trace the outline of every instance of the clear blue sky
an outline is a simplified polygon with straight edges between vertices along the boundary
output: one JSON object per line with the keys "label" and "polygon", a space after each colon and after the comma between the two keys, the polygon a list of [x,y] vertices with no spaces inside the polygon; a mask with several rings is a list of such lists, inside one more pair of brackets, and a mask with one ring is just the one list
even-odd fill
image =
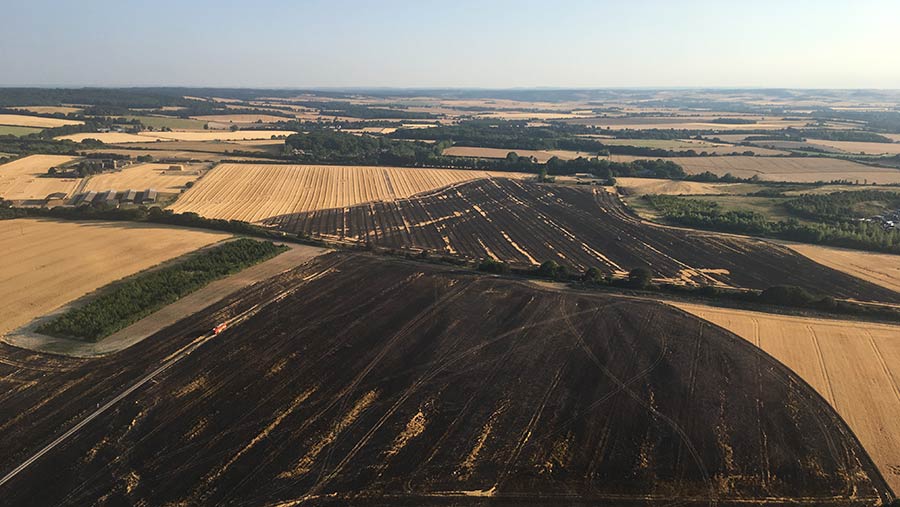
{"label": "clear blue sky", "polygon": [[0,85],[165,85],[263,87],[623,87],[738,86],[761,87],[857,87],[900,88],[900,0],[813,1],[789,0],[657,1],[653,0],[581,1],[432,0],[390,1],[247,0],[239,2],[203,0],[81,0],[0,0]]}

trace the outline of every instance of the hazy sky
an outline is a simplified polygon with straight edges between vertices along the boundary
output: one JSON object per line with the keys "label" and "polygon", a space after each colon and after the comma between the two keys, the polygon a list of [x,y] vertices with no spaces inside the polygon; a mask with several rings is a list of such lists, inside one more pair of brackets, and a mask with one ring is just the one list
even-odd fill
{"label": "hazy sky", "polygon": [[260,87],[622,87],[737,86],[760,87],[857,87],[900,88],[900,0],[810,1],[788,0],[651,1],[412,0],[408,1],[199,0],[35,1],[0,0],[0,85],[166,85]]}

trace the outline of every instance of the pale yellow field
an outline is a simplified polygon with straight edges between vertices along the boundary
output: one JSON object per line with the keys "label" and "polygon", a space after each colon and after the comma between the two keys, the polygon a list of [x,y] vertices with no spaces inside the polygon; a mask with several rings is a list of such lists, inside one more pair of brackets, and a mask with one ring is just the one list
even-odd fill
{"label": "pale yellow field", "polygon": [[819,263],[895,291],[900,292],[900,255],[887,254],[805,244],[792,244],[785,244],[793,250]]}
{"label": "pale yellow field", "polygon": [[590,113],[586,114],[579,114],[572,112],[544,112],[522,111],[488,111],[490,112],[477,113],[476,116],[480,118],[494,118],[510,120],[528,120],[532,119],[537,120],[566,119],[590,117]]}
{"label": "pale yellow field", "polygon": [[805,126],[806,121],[785,120],[778,118],[767,118],[754,124],[720,124],[711,122],[712,117],[695,118],[687,117],[643,117],[621,118],[605,118],[574,119],[567,122],[585,125],[593,125],[604,129],[608,127],[613,130],[670,129],[705,130],[727,131],[738,130],[773,130],[791,127],[799,128]]}
{"label": "pale yellow field", "polygon": [[880,155],[884,154],[889,155],[900,154],[900,143],[855,142],[845,141],[836,141],[813,139],[807,141],[819,145],[823,145],[854,154],[861,153],[875,155]]}
{"label": "pale yellow field", "polygon": [[273,123],[286,121],[290,121],[291,118],[265,114],[235,114],[231,115],[212,115],[194,116],[190,118],[203,121],[226,123],[255,123],[259,121],[263,123]]}
{"label": "pale yellow field", "polygon": [[71,125],[79,125],[84,123],[81,121],[31,116],[10,114],[0,114],[0,125],[7,125],[28,127],[49,128]]}
{"label": "pale yellow field", "polygon": [[[756,176],[765,181],[814,182],[819,181],[848,180],[861,183],[900,183],[900,170],[868,166],[841,159],[809,157],[756,157],[734,156],[716,156],[714,157],[672,157],[666,159],[681,165],[688,174],[696,174],[708,171],[721,176],[727,173],[743,178]],[[649,157],[614,156],[610,159],[617,161],[628,161]]]}
{"label": "pale yellow field", "polygon": [[46,174],[49,168],[63,164],[72,160],[77,157],[54,155],[33,155],[0,165],[0,198],[11,200],[44,199],[51,193],[64,192],[70,195],[81,179],[39,177]]}
{"label": "pale yellow field", "polygon": [[727,329],[755,344],[796,372],[829,402],[849,425],[893,489],[900,488],[900,375],[900,326],[776,315],[682,303],[670,303],[675,306]]}
{"label": "pale yellow field", "polygon": [[83,190],[90,191],[101,191],[110,190],[123,191],[131,189],[142,190],[151,188],[161,192],[180,192],[187,182],[193,181],[198,178],[198,173],[187,168],[182,171],[168,171],[170,164],[158,164],[148,163],[130,166],[120,171],[94,175],[89,178]]}
{"label": "pale yellow field", "polygon": [[616,186],[629,196],[638,196],[648,194],[683,195],[702,195],[729,194],[747,187],[748,184],[736,183],[713,183],[647,178],[616,177]]}
{"label": "pale yellow field", "polygon": [[608,139],[598,138],[605,145],[632,146],[665,149],[675,151],[682,151],[693,150],[698,153],[704,152],[721,155],[726,155],[737,153],[751,152],[756,155],[766,156],[783,155],[788,155],[789,152],[778,150],[758,147],[742,146],[691,139],[679,140],[656,140],[634,139]]}
{"label": "pale yellow field", "polygon": [[0,335],[15,329],[109,283],[209,244],[228,238],[229,234],[146,224],[115,222],[71,222],[42,219],[15,219],[0,222],[0,250],[4,255],[4,262],[0,263]]}
{"label": "pale yellow field", "polygon": [[253,222],[276,216],[316,210],[350,206],[367,202],[398,199],[465,181],[496,176],[519,178],[530,176],[522,173],[493,173],[482,171],[380,167],[287,165],[261,165],[221,164],[209,172],[169,207],[176,212],[195,212],[208,218],[234,219]]}
{"label": "pale yellow field", "polygon": [[12,109],[17,109],[29,111],[38,114],[54,114],[58,113],[67,114],[82,111],[82,109],[77,107],[61,106],[16,106]]}
{"label": "pale yellow field", "polygon": [[273,136],[287,136],[297,133],[293,131],[263,130],[247,130],[243,131],[184,131],[162,132],[143,132],[138,135],[149,137],[175,140],[192,141],[215,141],[219,140],[224,141],[240,140],[269,139]]}
{"label": "pale yellow field", "polygon": [[133,143],[153,141],[160,138],[148,136],[128,133],[108,132],[103,133],[97,132],[90,132],[86,133],[80,133],[56,137],[57,140],[70,140],[76,142],[80,142],[86,139],[94,139],[109,144]]}
{"label": "pale yellow field", "polygon": [[551,158],[555,156],[563,160],[571,160],[580,157],[591,158],[596,156],[596,154],[581,152],[562,150],[533,150],[492,148],[455,146],[444,150],[442,155],[482,158],[506,158],[507,154],[511,152],[515,152],[521,157],[535,157],[539,163],[544,163]]}

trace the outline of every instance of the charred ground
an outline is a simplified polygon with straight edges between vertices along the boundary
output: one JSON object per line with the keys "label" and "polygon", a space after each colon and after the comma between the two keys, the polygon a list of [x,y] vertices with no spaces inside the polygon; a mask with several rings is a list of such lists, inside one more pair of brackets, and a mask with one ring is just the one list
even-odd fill
{"label": "charred ground", "polygon": [[308,505],[576,505],[727,505],[737,503],[875,505],[892,495],[848,428],[809,386],[776,361],[735,335],[662,304],[612,296],[593,296],[539,289],[521,282],[360,255],[332,254],[239,294],[117,355],[97,360],[69,360],[0,347],[0,449],[0,465],[5,472],[223,318],[256,307],[253,317],[217,336],[1,487],[7,505],[168,504],[262,505],[298,502]]}
{"label": "charred ground", "polygon": [[630,214],[615,195],[598,188],[550,185],[497,178],[466,183],[414,198],[275,217],[266,222],[288,231],[368,243],[391,248],[413,247],[476,259],[493,258],[521,265],[533,265],[550,259],[579,272],[592,266],[610,273],[622,274],[635,267],[649,267],[660,277],[691,284],[721,284],[744,288],[763,289],[777,285],[793,285],[835,297],[877,301],[900,302],[900,294],[821,265],[786,248],[769,242],[741,237],[658,226],[644,222]]}

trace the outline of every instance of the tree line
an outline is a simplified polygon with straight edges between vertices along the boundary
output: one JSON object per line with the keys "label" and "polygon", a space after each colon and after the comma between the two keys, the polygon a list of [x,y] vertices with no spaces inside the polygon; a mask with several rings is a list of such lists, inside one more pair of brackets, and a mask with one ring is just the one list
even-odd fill
{"label": "tree line", "polygon": [[271,243],[241,238],[193,255],[186,260],[171,266],[138,275],[123,282],[117,283],[84,306],[70,310],[37,328],[39,333],[88,341],[96,341],[117,331],[215,280],[237,272],[252,265],[273,257],[288,248]]}
{"label": "tree line", "polygon": [[[744,210],[733,210],[723,211],[716,202],[705,200],[662,195],[646,195],[641,198],[658,211],[666,222],[674,224],[703,229],[776,238],[807,243],[818,244],[890,253],[900,253],[900,231],[893,229],[884,229],[880,223],[849,220],[815,223],[803,223],[792,217],[787,220],[771,221],[760,213]],[[789,200],[786,205],[789,210],[794,204]]]}

